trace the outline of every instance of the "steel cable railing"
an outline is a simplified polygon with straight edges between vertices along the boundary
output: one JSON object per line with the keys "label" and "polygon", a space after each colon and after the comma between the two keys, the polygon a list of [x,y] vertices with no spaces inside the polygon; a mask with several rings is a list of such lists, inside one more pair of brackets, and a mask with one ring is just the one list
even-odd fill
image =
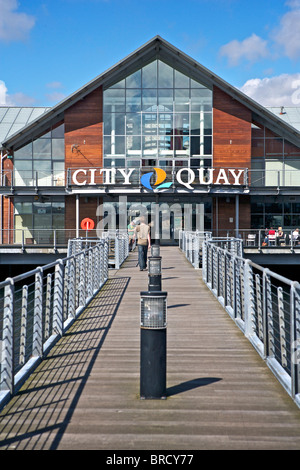
{"label": "steel cable railing", "polygon": [[[13,278],[8,278],[0,284],[0,406],[6,403],[56,342],[64,333],[108,279],[109,245],[108,240],[100,239],[67,257]],[[125,246],[123,250],[126,256]]]}
{"label": "steel cable railing", "polygon": [[[300,406],[300,283],[292,281],[254,263],[247,259],[243,258],[239,239],[223,240],[204,238],[202,242],[202,272],[203,280],[230,316],[243,332],[298,406]],[[185,235],[181,233],[181,240],[185,239]]]}
{"label": "steel cable railing", "polygon": [[203,279],[207,285],[232,318],[244,333],[300,408],[300,373],[299,369],[300,349],[300,286],[298,282],[294,282],[233,253],[221,248],[215,243],[209,240],[204,240],[202,249],[204,258]]}

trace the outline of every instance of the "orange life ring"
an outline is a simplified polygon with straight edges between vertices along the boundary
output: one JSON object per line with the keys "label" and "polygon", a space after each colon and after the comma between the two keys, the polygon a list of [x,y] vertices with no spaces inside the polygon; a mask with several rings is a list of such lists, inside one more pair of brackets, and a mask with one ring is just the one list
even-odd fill
{"label": "orange life ring", "polygon": [[95,224],[93,220],[89,218],[84,218],[81,222],[81,229],[88,231],[94,229]]}

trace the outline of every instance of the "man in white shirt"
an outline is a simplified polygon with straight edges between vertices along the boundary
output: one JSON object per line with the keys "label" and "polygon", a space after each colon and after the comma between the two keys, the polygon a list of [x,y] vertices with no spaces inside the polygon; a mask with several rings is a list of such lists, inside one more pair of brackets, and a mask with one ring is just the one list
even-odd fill
{"label": "man in white shirt", "polygon": [[151,245],[150,232],[150,226],[145,223],[145,219],[142,215],[142,217],[140,217],[140,225],[138,225],[135,229],[135,234],[137,235],[138,257],[138,262],[140,270],[141,271],[145,270],[147,267],[147,252]]}

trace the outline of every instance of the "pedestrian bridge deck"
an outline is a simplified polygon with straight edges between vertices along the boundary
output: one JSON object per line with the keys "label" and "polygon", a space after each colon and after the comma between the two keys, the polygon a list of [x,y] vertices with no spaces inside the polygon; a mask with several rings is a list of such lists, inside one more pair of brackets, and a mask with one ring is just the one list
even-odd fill
{"label": "pedestrian bridge deck", "polygon": [[147,290],[148,282],[147,272],[140,272],[136,266],[137,252],[132,253],[119,270],[111,271],[109,280],[66,334],[59,341],[21,389],[0,414],[0,449],[78,449],[132,450],[255,449],[300,449],[300,411],[257,353],[202,281],[200,270],[195,270],[177,247],[161,247],[162,263],[162,289],[168,292],[167,365],[167,400],[139,400],[140,331],[140,291]]}

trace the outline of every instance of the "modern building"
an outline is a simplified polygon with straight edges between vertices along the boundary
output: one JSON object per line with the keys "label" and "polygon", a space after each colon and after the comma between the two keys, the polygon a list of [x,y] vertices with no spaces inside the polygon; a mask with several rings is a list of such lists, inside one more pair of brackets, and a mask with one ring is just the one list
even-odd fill
{"label": "modern building", "polygon": [[0,108],[1,183],[0,244],[40,244],[63,243],[70,237],[82,235],[83,219],[91,219],[95,227],[90,236],[96,235],[95,228],[126,228],[129,221],[136,218],[144,211],[152,223],[152,238],[159,237],[163,243],[175,243],[181,228],[212,231],[215,235],[236,234],[243,235],[253,230],[282,226],[286,232],[300,226],[300,112],[298,108],[265,108],[160,37],[157,36],[52,108]]}

